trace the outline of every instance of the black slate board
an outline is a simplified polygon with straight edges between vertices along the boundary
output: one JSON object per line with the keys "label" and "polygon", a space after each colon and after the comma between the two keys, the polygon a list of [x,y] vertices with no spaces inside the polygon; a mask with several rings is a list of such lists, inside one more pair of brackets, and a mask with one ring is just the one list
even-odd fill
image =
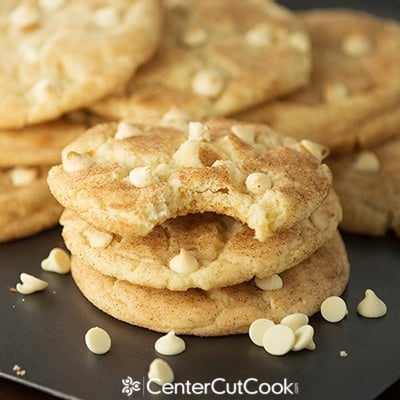
{"label": "black slate board", "polygon": [[[400,298],[398,291],[400,284],[400,240],[391,235],[378,239],[347,235],[345,239],[352,267],[351,281],[344,295],[350,314],[339,324],[326,323],[318,314],[310,319],[315,331],[316,350],[289,354],[283,357],[273,357],[251,343],[247,335],[216,338],[184,337],[188,348],[179,356],[165,357],[174,369],[177,382],[209,382],[220,378],[232,383],[250,378],[249,390],[255,390],[255,378],[261,383],[282,383],[286,377],[290,390],[298,390],[298,399],[374,399],[400,377],[399,320]],[[40,270],[40,262],[53,246],[62,246],[59,229],[53,229],[30,238],[0,245],[0,319],[1,323],[0,346],[0,375],[44,390],[62,398],[100,399],[124,399],[122,380],[129,376],[143,387],[149,364],[157,355],[152,347],[160,334],[127,325],[103,314],[86,301],[74,285],[70,275],[62,276]],[[389,311],[385,317],[378,319],[366,319],[357,315],[356,306],[367,288],[372,288],[385,300]],[[113,342],[112,350],[104,356],[96,356],[86,349],[83,338],[86,330],[93,326],[103,327],[111,334]],[[49,289],[27,297],[10,291],[9,287],[14,287],[21,271],[40,276],[49,282]],[[16,363],[28,372],[24,377],[18,378],[12,368]],[[339,357],[339,350],[347,350],[348,358]],[[143,397],[143,392],[133,394],[131,398]],[[153,398],[145,389],[145,398]],[[216,389],[223,390],[220,380]],[[160,394],[154,398],[164,398]]]}
{"label": "black slate board", "polygon": [[[107,399],[184,397],[151,394],[145,387],[148,364],[157,356],[152,346],[160,334],[137,328],[115,320],[99,311],[85,300],[73,284],[70,275],[61,276],[40,270],[40,261],[47,256],[49,250],[56,246],[63,246],[59,227],[32,237],[0,245],[0,376],[34,387],[64,399]],[[232,390],[235,382],[248,380],[248,390],[255,390],[258,382],[264,390],[270,383],[277,391],[285,378],[290,387],[286,396],[267,395],[262,397],[291,397],[290,390],[297,399],[365,399],[374,399],[400,377],[399,315],[400,305],[400,240],[391,234],[378,239],[352,235],[344,236],[352,267],[351,281],[344,295],[350,314],[339,324],[329,324],[316,315],[310,319],[315,329],[316,350],[289,354],[283,357],[274,357],[252,344],[246,335],[217,338],[184,337],[188,348],[179,356],[165,357],[175,371],[177,382],[206,383],[216,382],[215,390],[224,390],[223,380],[229,383]],[[400,1],[313,1],[287,0],[280,2],[294,9],[332,6],[358,8],[384,16],[400,19]],[[388,305],[388,313],[385,317],[374,320],[362,318],[356,314],[356,305],[363,297],[365,288],[372,288]],[[112,350],[104,356],[97,356],[89,352],[84,345],[84,333],[92,326],[104,327],[111,335],[113,342]],[[42,292],[27,297],[8,290],[17,283],[20,272],[28,272],[47,280],[50,288]],[[122,393],[123,386],[122,380],[129,377],[138,382],[139,392]],[[241,395],[237,386],[235,395],[195,396],[211,398],[258,398],[262,396],[246,394]],[[25,377],[18,377],[12,369],[16,363],[26,370]],[[348,358],[339,357],[339,350],[347,350]]]}

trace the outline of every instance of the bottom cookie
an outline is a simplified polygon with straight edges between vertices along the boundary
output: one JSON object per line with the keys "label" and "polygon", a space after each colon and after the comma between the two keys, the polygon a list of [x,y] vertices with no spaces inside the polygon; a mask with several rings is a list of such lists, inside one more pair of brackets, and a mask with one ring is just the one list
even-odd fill
{"label": "bottom cookie", "polygon": [[98,308],[117,319],[159,332],[166,332],[173,330],[178,334],[189,334],[201,336],[216,336],[232,334],[246,333],[250,325],[255,319],[265,317],[277,322],[290,313],[300,312],[311,315],[318,311],[323,300],[329,296],[342,294],[348,282],[350,270],[345,247],[339,233],[335,233],[334,237],[306,260],[294,267],[285,271],[280,275],[283,281],[283,288],[270,291],[264,291],[256,287],[253,281],[234,286],[206,291],[198,289],[190,289],[184,292],[170,291],[166,289],[154,289],[136,285],[101,274],[73,255],[71,261],[71,272],[76,284],[86,298]]}

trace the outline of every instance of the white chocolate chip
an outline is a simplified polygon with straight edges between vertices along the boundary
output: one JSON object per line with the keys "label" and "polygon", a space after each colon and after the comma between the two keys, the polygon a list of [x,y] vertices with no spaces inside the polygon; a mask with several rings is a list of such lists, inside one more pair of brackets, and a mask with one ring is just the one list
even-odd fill
{"label": "white chocolate chip", "polygon": [[339,353],[339,356],[342,358],[344,358],[348,356],[348,355],[347,351],[343,350],[342,349]]}
{"label": "white chocolate chip", "polygon": [[89,350],[93,353],[100,355],[107,353],[111,348],[111,338],[109,334],[104,329],[97,327],[93,327],[88,330],[85,335],[85,343]]}
{"label": "white chocolate chip", "polygon": [[281,320],[280,323],[281,324],[288,326],[295,332],[301,327],[308,324],[309,320],[308,316],[302,313],[294,313],[288,315]]}
{"label": "white chocolate chip", "polygon": [[93,16],[93,20],[96,25],[101,28],[112,28],[118,25],[118,24],[120,20],[117,10],[113,7],[109,6],[105,6],[98,9],[94,12]]}
{"label": "white chocolate chip", "polygon": [[380,163],[378,158],[374,152],[370,151],[363,151],[359,153],[358,154],[353,165],[354,169],[365,172],[377,172],[380,168]]}
{"label": "white chocolate chip", "polygon": [[263,290],[275,290],[280,289],[283,287],[283,283],[282,279],[279,275],[275,274],[274,275],[264,278],[255,277],[254,280],[257,287]]}
{"label": "white chocolate chip", "polygon": [[192,47],[196,47],[201,45],[205,43],[207,39],[207,32],[202,28],[198,26],[189,26],[184,32],[182,38],[182,42],[186,44],[187,46]]}
{"label": "white chocolate chip", "polygon": [[39,0],[39,4],[42,9],[48,11],[53,11],[61,7],[65,2],[65,0]]}
{"label": "white chocolate chip", "polygon": [[313,350],[317,347],[316,346],[313,340],[314,332],[314,328],[310,325],[304,325],[300,327],[295,331],[295,341],[293,346],[291,350],[294,351],[300,351],[304,349]]}
{"label": "white chocolate chip", "polygon": [[71,151],[64,155],[64,153],[62,159],[63,157],[62,163],[64,171],[69,172],[75,172],[89,167],[94,164],[94,162],[89,156],[75,152],[76,151]]}
{"label": "white chocolate chip", "polygon": [[124,121],[120,121],[118,125],[117,130],[115,134],[115,139],[120,140],[130,137],[137,136],[142,136],[144,132],[142,130],[135,126],[129,123]]}
{"label": "white chocolate chip", "polygon": [[29,63],[36,63],[40,58],[39,53],[39,49],[34,44],[24,41],[22,41],[18,46],[18,52],[23,59],[25,61]]}
{"label": "white chocolate chip", "polygon": [[113,239],[113,235],[111,233],[100,231],[96,229],[92,228],[90,228],[85,230],[82,234],[88,240],[90,248],[106,248],[109,246]]}
{"label": "white chocolate chip", "polygon": [[181,353],[185,350],[186,346],[184,340],[181,338],[176,336],[174,331],[170,331],[165,335],[159,338],[155,343],[155,350],[159,353],[163,355],[176,355]]}
{"label": "white chocolate chip", "polygon": [[203,163],[199,157],[199,147],[198,142],[189,139],[184,142],[179,147],[172,157],[175,163],[180,166],[189,167],[202,167]]}
{"label": "white chocolate chip", "polygon": [[129,174],[129,180],[131,184],[139,188],[147,187],[148,186],[152,184],[158,183],[160,181],[158,176],[155,174],[150,166],[145,166],[143,167],[138,167],[131,170]]}
{"label": "white chocolate chip", "polygon": [[70,257],[68,253],[64,250],[56,247],[52,249],[49,253],[48,257],[42,260],[41,264],[41,268],[46,271],[55,272],[61,274],[67,274],[70,270]]}
{"label": "white chocolate chip", "polygon": [[335,296],[331,296],[326,298],[321,305],[321,314],[324,319],[329,322],[335,323],[341,321],[348,313],[347,306],[345,302],[341,297]]}
{"label": "white chocolate chip", "polygon": [[269,354],[279,356],[283,355],[289,352],[292,348],[294,344],[295,340],[295,335],[291,328],[285,325],[278,324],[269,328],[265,333],[263,337],[263,344],[264,348]]}
{"label": "white chocolate chip", "polygon": [[161,359],[157,358],[152,361],[149,367],[148,376],[149,379],[160,386],[164,385],[166,383],[172,383],[174,380],[174,375],[173,371],[167,362]]}
{"label": "white chocolate chip", "polygon": [[200,122],[189,122],[188,133],[188,139],[192,141],[210,141],[210,130],[208,126]]}
{"label": "white chocolate chip", "polygon": [[263,342],[263,338],[266,331],[270,328],[275,325],[274,322],[268,319],[264,318],[259,318],[252,322],[249,328],[249,336],[252,342],[258,346],[262,347],[264,345]]}
{"label": "white chocolate chip", "polygon": [[16,290],[20,293],[24,295],[28,295],[34,293],[38,291],[42,291],[48,287],[48,283],[45,281],[35,277],[35,276],[25,273],[21,273],[20,276],[20,281],[23,283],[17,283],[16,288]]}
{"label": "white chocolate chip", "polygon": [[300,144],[311,154],[320,162],[324,159],[329,155],[329,148],[325,146],[310,140],[304,139],[300,141]]}
{"label": "white chocolate chip", "polygon": [[173,271],[179,273],[190,273],[195,271],[199,268],[199,264],[197,259],[188,251],[184,249],[181,249],[179,255],[174,256],[169,263],[169,268]]}
{"label": "white chocolate chip", "polygon": [[34,181],[38,176],[38,170],[35,168],[21,167],[14,167],[10,172],[10,177],[12,185],[16,187],[20,187],[28,185]]}
{"label": "white chocolate chip", "polygon": [[172,107],[163,115],[162,119],[166,121],[172,121],[181,120],[186,121],[190,119],[190,115],[185,111],[177,107]]}
{"label": "white chocolate chip", "polygon": [[324,231],[327,227],[329,222],[329,218],[326,212],[323,208],[318,208],[311,214],[310,219],[311,223],[320,231]]}
{"label": "white chocolate chip", "polygon": [[232,133],[241,140],[245,143],[249,145],[254,145],[255,141],[255,132],[253,128],[253,127],[247,125],[239,124],[233,124],[231,128]]}
{"label": "white chocolate chip", "polygon": [[264,23],[260,23],[245,33],[245,38],[248,43],[252,46],[259,47],[269,46],[272,42],[272,36],[270,27]]}
{"label": "white chocolate chip", "polygon": [[272,187],[272,182],[270,178],[266,174],[262,173],[252,173],[247,176],[245,184],[248,191],[255,194],[263,194],[269,189]]}
{"label": "white chocolate chip", "polygon": [[53,98],[58,95],[61,87],[61,83],[57,80],[52,78],[44,78],[40,80],[32,87],[31,92],[34,98],[40,101],[44,101],[48,99]]}
{"label": "white chocolate chip", "polygon": [[348,97],[350,93],[348,86],[343,83],[335,82],[337,83],[329,83],[324,86],[324,88],[323,95],[325,100],[329,102],[339,101],[344,99]]}
{"label": "white chocolate chip", "polygon": [[38,9],[32,5],[27,3],[22,3],[11,12],[10,16],[10,20],[12,24],[16,27],[20,29],[25,29],[30,28],[39,24],[40,20],[40,14]]}
{"label": "white chocolate chip", "polygon": [[224,79],[222,75],[218,70],[210,68],[211,69],[206,69],[199,72],[195,75],[192,81],[192,89],[197,95],[213,98],[217,97],[221,93],[223,89],[225,84]]}
{"label": "white chocolate chip", "polygon": [[357,308],[357,312],[362,316],[368,318],[377,318],[381,317],[385,315],[387,311],[387,307],[385,303],[377,296],[373,290],[367,289],[365,292],[365,296],[363,300],[358,304]]}
{"label": "white chocolate chip", "polygon": [[357,33],[353,33],[344,38],[342,45],[342,49],[345,54],[351,56],[356,57],[366,55],[371,49],[371,44],[369,40],[363,34]]}
{"label": "white chocolate chip", "polygon": [[287,40],[290,46],[295,49],[301,52],[302,53],[307,53],[310,51],[311,47],[310,42],[308,38],[305,34],[298,32],[297,32],[290,34],[287,38]]}

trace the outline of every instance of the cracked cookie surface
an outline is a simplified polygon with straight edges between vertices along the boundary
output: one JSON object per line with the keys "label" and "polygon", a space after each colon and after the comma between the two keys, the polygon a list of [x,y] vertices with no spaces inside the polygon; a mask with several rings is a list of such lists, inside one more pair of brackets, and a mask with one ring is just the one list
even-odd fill
{"label": "cracked cookie surface", "polygon": [[222,119],[210,120],[205,123],[177,121],[152,118],[127,122],[103,124],[95,126],[65,148],[62,153],[63,163],[51,169],[48,180],[50,189],[56,198],[65,208],[69,208],[95,227],[124,236],[148,234],[153,228],[171,218],[194,213],[213,212],[230,216],[239,220],[255,231],[255,237],[263,241],[279,230],[287,228],[310,216],[327,196],[331,186],[331,174],[329,168],[320,162],[326,155],[325,148],[307,141],[298,142],[290,138],[286,138],[262,124],[245,124],[232,120]]}

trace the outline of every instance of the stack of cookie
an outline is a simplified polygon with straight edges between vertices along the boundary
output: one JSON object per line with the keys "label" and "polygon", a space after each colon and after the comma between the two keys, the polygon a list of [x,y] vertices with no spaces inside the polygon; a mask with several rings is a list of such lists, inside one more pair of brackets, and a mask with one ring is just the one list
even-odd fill
{"label": "stack of cookie", "polygon": [[162,19],[162,10],[157,0],[86,1],[68,0],[46,1],[26,1],[8,0],[1,3],[0,14],[1,35],[0,40],[1,57],[0,62],[0,205],[2,211],[0,217],[0,242],[27,236],[57,224],[62,209],[49,192],[46,181],[48,168],[61,162],[60,152],[64,146],[86,130],[93,121],[82,120],[76,121],[62,116],[66,113],[84,107],[115,90],[127,81],[138,66],[149,59],[157,47],[161,33]]}
{"label": "stack of cookie", "polygon": [[326,148],[307,140],[299,141],[280,135],[265,125],[240,122],[228,119],[213,119],[202,122],[192,122],[169,114],[168,118],[138,118],[123,122],[99,124],[65,147],[62,153],[62,164],[51,169],[48,180],[52,193],[65,208],[61,221],[65,243],[71,252],[72,273],[78,287],[91,302],[110,315],[129,323],[158,331],[203,335],[221,335],[246,332],[253,319],[265,317],[278,321],[289,313],[301,312],[311,315],[317,311],[325,297],[342,293],[348,281],[349,269],[346,252],[337,230],[342,210],[332,188],[329,168],[321,162],[326,155]]}
{"label": "stack of cookie", "polygon": [[314,10],[298,14],[310,38],[313,53],[311,82],[307,87],[278,100],[265,103],[241,113],[235,117],[248,121],[263,122],[284,133],[299,138],[309,138],[330,147],[332,157],[326,161],[332,168],[335,188],[340,196],[344,214],[341,228],[346,231],[377,236],[393,229],[400,236],[400,178],[399,174],[400,150],[399,144],[400,122],[400,27],[397,22],[378,18],[362,12],[346,10]]}
{"label": "stack of cookie", "polygon": [[65,117],[56,121],[31,126],[18,130],[0,129],[0,206],[1,210],[0,217],[0,243],[31,235],[42,230],[56,225],[63,209],[56,201],[49,191],[46,179],[49,168],[59,163],[61,159],[60,153],[62,148],[85,131],[87,127],[86,123],[74,122]]}

